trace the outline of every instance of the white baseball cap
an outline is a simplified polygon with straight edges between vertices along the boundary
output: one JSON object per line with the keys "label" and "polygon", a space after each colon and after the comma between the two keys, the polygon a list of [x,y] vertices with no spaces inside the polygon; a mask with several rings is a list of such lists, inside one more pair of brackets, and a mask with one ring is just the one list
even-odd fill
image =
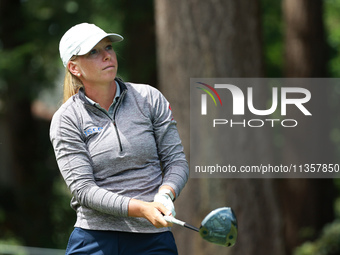
{"label": "white baseball cap", "polygon": [[85,23],[81,23],[70,28],[63,36],[60,41],[59,48],[60,56],[63,63],[65,67],[70,59],[75,55],[82,55],[86,54],[99,42],[104,38],[107,37],[113,42],[118,42],[124,39],[121,35],[114,33],[107,33],[100,28],[93,24]]}

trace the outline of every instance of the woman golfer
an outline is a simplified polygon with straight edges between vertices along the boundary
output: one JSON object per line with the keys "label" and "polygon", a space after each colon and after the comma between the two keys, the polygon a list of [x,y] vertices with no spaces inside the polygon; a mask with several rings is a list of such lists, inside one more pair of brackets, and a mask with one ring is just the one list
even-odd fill
{"label": "woman golfer", "polygon": [[83,23],[70,28],[60,40],[60,55],[66,70],[64,85],[64,103],[54,115],[51,123],[50,136],[60,171],[73,196],[70,204],[77,214],[77,220],[68,244],[66,254],[158,254],[177,254],[177,248],[170,228],[171,224],[164,220],[163,215],[175,215],[173,201],[180,193],[188,179],[188,166],[169,103],[159,91],[148,85],[128,83],[116,78],[118,63],[111,43],[123,40],[123,37],[117,34],[107,33],[93,24]]}

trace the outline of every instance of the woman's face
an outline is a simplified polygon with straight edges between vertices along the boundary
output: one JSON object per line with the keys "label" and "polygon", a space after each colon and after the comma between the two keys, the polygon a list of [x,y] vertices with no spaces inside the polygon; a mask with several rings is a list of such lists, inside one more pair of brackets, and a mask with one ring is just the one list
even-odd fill
{"label": "woman's face", "polygon": [[75,75],[82,81],[84,85],[89,84],[105,84],[112,82],[116,76],[117,72],[118,66],[116,55],[112,47],[112,43],[109,38],[104,38],[85,55],[79,56],[73,61],[69,61],[69,68],[71,72]]}

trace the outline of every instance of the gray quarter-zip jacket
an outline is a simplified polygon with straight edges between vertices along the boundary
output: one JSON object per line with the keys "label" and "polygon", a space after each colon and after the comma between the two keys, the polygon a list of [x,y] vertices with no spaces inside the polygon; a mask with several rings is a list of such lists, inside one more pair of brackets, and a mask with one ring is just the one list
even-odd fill
{"label": "gray quarter-zip jacket", "polygon": [[148,85],[125,83],[117,79],[121,89],[121,95],[115,106],[113,118],[87,101],[83,89],[73,96],[59,108],[53,117],[50,129],[50,136],[59,168],[64,179],[73,196],[70,205],[77,211],[77,220],[74,227],[96,230],[106,230],[147,233],[163,232],[169,230],[168,228],[157,229],[144,218],[138,218],[128,217],[128,205],[131,198],[151,202],[161,185],[169,185],[175,190],[177,198],[188,179],[189,170],[169,103],[158,90]]}

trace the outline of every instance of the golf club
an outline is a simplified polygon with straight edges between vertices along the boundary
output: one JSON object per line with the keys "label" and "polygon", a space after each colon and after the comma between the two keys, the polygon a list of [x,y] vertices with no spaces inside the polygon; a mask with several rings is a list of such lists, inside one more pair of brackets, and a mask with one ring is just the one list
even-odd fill
{"label": "golf club", "polygon": [[200,233],[200,236],[204,239],[215,244],[229,247],[233,246],[236,242],[238,231],[237,221],[236,216],[233,211],[230,207],[223,207],[214,210],[207,215],[203,220],[199,229],[187,223],[177,219],[171,216],[164,216],[165,220],[172,223],[182,226]]}

